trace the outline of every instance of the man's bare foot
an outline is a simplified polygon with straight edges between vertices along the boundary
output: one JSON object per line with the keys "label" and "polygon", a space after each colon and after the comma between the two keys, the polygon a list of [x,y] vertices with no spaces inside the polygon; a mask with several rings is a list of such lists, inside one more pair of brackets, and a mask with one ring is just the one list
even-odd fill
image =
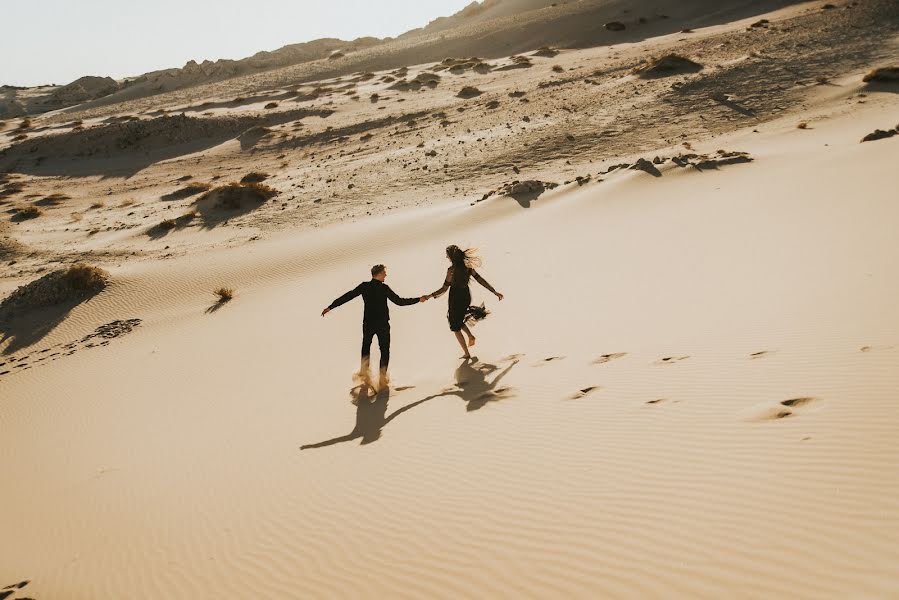
{"label": "man's bare foot", "polygon": [[468,345],[469,347],[473,347],[475,345],[476,341],[476,340],[475,336],[469,336]]}

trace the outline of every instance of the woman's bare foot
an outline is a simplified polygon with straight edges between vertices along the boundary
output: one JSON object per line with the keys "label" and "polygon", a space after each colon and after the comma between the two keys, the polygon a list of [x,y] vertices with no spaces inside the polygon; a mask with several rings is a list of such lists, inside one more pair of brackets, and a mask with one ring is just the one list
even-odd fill
{"label": "woman's bare foot", "polygon": [[475,336],[469,336],[468,345],[469,347],[473,347],[475,345],[476,341],[476,340]]}

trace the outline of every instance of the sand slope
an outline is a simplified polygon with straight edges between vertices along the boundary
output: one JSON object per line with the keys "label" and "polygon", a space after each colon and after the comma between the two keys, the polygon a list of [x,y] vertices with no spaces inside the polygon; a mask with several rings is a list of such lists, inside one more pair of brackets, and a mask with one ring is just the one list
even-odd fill
{"label": "sand slope", "polygon": [[[896,120],[895,101],[889,97],[818,119],[810,130],[797,130],[792,120],[712,139],[696,151],[744,150],[755,160],[704,172],[665,166],[658,178],[637,170],[605,176],[604,181],[564,186],[523,205],[508,197],[446,204],[156,263],[134,263],[112,270],[113,285],[76,309],[45,338],[27,350],[31,367],[0,377],[0,464],[6,483],[0,520],[0,584],[32,579],[27,591],[36,598],[404,597],[515,596],[534,597],[887,598],[899,587],[899,497],[896,393],[899,377],[899,265],[894,228],[899,212],[890,178],[899,138],[859,144],[862,135]],[[477,363],[462,364],[444,320],[445,300],[393,311],[393,389],[373,402],[350,403],[350,372],[355,368],[361,308],[357,302],[320,319],[320,308],[361,280],[372,262],[389,264],[389,283],[402,295],[417,295],[438,288],[445,266],[441,249],[449,242],[479,246],[486,260],[482,272],[507,298],[478,330]],[[136,318],[142,324],[103,347],[78,347],[72,355],[40,361],[40,350],[76,340],[107,321]],[[235,286],[236,300],[207,314],[214,285]]]}

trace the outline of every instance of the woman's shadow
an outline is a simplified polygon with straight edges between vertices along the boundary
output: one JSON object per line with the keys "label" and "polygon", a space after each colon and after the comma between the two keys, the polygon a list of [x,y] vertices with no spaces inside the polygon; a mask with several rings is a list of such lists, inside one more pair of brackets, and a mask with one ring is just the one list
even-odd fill
{"label": "woman's shadow", "polygon": [[457,396],[466,402],[466,411],[478,410],[488,403],[506,399],[512,396],[512,388],[505,386],[499,386],[500,382],[519,361],[515,359],[507,366],[501,370],[499,366],[481,362],[476,357],[466,360],[457,368],[454,375],[456,386],[430,398],[442,396]]}

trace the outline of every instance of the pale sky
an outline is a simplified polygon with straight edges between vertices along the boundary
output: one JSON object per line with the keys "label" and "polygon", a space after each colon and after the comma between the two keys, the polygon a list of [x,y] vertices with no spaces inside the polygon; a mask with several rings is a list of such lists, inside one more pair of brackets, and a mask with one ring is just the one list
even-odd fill
{"label": "pale sky", "polygon": [[449,15],[469,4],[471,0],[47,0],[39,2],[0,0],[0,84],[27,86],[52,83],[66,84],[83,75],[98,75],[119,78],[165,68],[181,67],[189,60],[243,58],[262,50],[273,50],[285,45],[325,37],[348,39],[365,36],[395,36],[410,29],[423,26],[433,18]]}

